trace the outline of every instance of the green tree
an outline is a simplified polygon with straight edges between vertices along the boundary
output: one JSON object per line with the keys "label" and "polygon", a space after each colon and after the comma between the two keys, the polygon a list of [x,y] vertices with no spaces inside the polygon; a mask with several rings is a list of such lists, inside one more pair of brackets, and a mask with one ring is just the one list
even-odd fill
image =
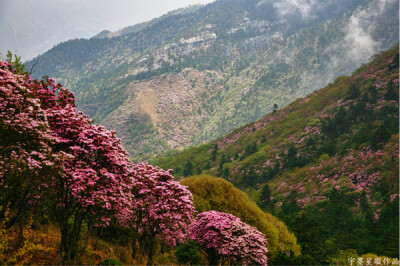
{"label": "green tree", "polygon": [[216,160],[218,149],[218,144],[215,144],[211,153],[211,161],[215,162],[214,161]]}
{"label": "green tree", "polygon": [[286,165],[289,169],[291,169],[297,166],[298,166],[298,161],[297,154],[298,152],[293,142],[292,144],[288,150]]}
{"label": "green tree", "polygon": [[224,165],[227,161],[225,155],[226,154],[222,154],[219,164],[218,171],[217,169],[218,176],[222,176],[223,178],[224,170]]}
{"label": "green tree", "polygon": [[13,70],[16,70],[16,73],[21,74],[26,74],[28,73],[24,71],[25,66],[22,62],[21,57],[14,54],[14,56],[10,50],[9,49],[6,55],[6,61],[12,65]]}
{"label": "green tree", "polygon": [[177,247],[176,252],[175,250],[175,255],[177,258],[179,264],[185,265],[189,264],[190,265],[200,265],[202,257],[199,253],[199,248],[197,243],[191,240],[190,240]]}
{"label": "green tree", "polygon": [[187,177],[188,176],[192,175],[193,173],[193,165],[191,161],[192,160],[188,160],[183,171],[183,176]]}
{"label": "green tree", "polygon": [[273,105],[273,109],[272,113],[275,114],[277,112],[278,106],[276,103]]}
{"label": "green tree", "polygon": [[352,83],[349,88],[348,91],[348,99],[355,99],[359,97],[360,95],[360,91],[358,87],[357,88],[356,84]]}
{"label": "green tree", "polygon": [[228,178],[230,174],[229,169],[228,167],[224,167],[224,169],[222,175],[223,178]]}
{"label": "green tree", "polygon": [[380,125],[376,130],[373,136],[372,141],[372,146],[374,149],[378,149],[382,147],[386,141],[390,138],[391,135],[390,134],[385,126],[386,125]]}
{"label": "green tree", "polygon": [[398,96],[396,92],[396,89],[394,85],[392,80],[391,80],[388,82],[388,86],[387,91],[385,95],[385,99],[388,100],[398,100]]}
{"label": "green tree", "polygon": [[267,183],[262,187],[260,197],[259,199],[260,205],[265,211],[267,209],[271,202],[270,198],[271,196],[271,191]]}

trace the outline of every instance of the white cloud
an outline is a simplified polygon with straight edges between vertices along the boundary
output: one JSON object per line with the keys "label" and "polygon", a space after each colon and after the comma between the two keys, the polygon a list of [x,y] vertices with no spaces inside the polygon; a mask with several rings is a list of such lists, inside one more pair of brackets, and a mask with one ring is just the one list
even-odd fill
{"label": "white cloud", "polygon": [[340,75],[348,75],[361,65],[368,62],[374,54],[378,53],[383,50],[389,48],[384,46],[382,42],[379,38],[379,33],[375,26],[386,16],[391,8],[396,8],[396,0],[376,0],[371,2],[367,7],[361,7],[355,10],[348,20],[344,21],[342,30],[343,38],[338,42],[329,45],[323,52],[328,59],[322,62],[321,70],[315,74],[304,74],[303,80],[313,80],[318,83],[318,87],[324,86]]}
{"label": "white cloud", "polygon": [[[370,56],[374,54],[379,46],[379,42],[373,39],[370,33],[370,26],[365,25],[363,17],[368,13],[364,12],[352,16],[347,27],[346,31],[346,35],[341,45],[345,48],[346,54],[348,58],[355,62],[359,62],[363,63],[370,58]],[[367,26],[365,30],[365,26]]]}
{"label": "white cloud", "polygon": [[285,1],[280,1],[274,2],[273,6],[274,6],[280,15],[285,16],[291,15],[295,13],[299,13],[303,18],[307,18],[310,16],[313,9],[316,1],[312,0],[283,0]]}
{"label": "white cloud", "polygon": [[[372,2],[367,8],[359,8],[352,14],[343,30],[344,34],[344,37],[342,41],[336,44],[329,46],[326,52],[333,54],[330,64],[332,69],[336,67],[341,63],[343,57],[349,60],[356,66],[366,63],[373,55],[383,49],[380,40],[376,39],[373,37],[376,32],[375,26],[377,21],[381,18],[389,7],[393,7],[393,3],[398,0],[377,0]],[[338,51],[344,51],[341,53]]]}
{"label": "white cloud", "polygon": [[323,1],[318,2],[318,0],[260,0],[256,5],[259,6],[265,4],[271,4],[274,9],[275,9],[277,13],[281,18],[281,19],[285,20],[291,16],[296,15],[300,15],[304,19],[308,19],[316,17],[313,13],[317,11],[320,6],[324,5]]}

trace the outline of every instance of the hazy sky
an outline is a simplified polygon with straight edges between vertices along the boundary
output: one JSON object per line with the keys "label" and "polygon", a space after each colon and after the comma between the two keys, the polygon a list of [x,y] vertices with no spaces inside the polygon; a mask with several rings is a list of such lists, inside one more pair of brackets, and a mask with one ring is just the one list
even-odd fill
{"label": "hazy sky", "polygon": [[39,54],[44,52],[60,42],[75,38],[88,38],[105,29],[113,31],[132,25],[155,18],[175,9],[195,4],[205,4],[213,2],[215,0],[0,0],[0,52],[4,55],[7,49],[21,56],[23,60],[29,59]]}

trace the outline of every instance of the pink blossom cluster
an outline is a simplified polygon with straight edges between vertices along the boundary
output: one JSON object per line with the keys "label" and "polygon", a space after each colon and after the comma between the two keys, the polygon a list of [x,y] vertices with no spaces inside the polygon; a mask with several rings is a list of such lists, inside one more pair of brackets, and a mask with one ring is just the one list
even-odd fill
{"label": "pink blossom cluster", "polygon": [[[339,191],[343,186],[358,191],[365,191],[371,205],[376,209],[381,203],[373,205],[373,203],[370,199],[374,193],[374,189],[381,177],[381,171],[385,165],[385,160],[391,157],[391,152],[380,150],[374,151],[367,147],[359,151],[349,150],[346,156],[341,156],[337,155],[331,158],[322,161],[316,166],[306,168],[306,170],[297,175],[293,175],[278,183],[275,189],[276,194],[282,196],[276,198],[286,197],[290,192],[294,190],[298,192],[298,206],[303,207],[310,203],[316,202],[326,198],[326,194],[330,189],[334,187]],[[381,197],[380,201],[385,200]]]}
{"label": "pink blossom cluster", "polygon": [[296,202],[299,207],[304,208],[309,202],[310,204],[311,198],[308,196],[304,197],[306,198],[298,199]]}
{"label": "pink blossom cluster", "polygon": [[169,244],[175,246],[185,240],[187,226],[191,221],[195,211],[192,200],[192,195],[185,186],[180,185],[178,182],[174,181],[174,177],[171,173],[171,170],[166,171],[157,167],[152,166],[146,163],[141,163],[134,166],[133,170],[135,178],[135,184],[132,188],[132,193],[136,196],[129,213],[120,213],[118,216],[119,221],[125,226],[134,227],[139,235],[145,234],[151,237],[159,238]]}
{"label": "pink blossom cluster", "polygon": [[266,254],[268,251],[266,247],[267,241],[264,235],[255,228],[250,226],[231,214],[214,211],[199,213],[190,227],[189,238],[200,244],[210,254],[217,254],[219,257],[219,262],[226,261],[231,264],[254,265],[267,265],[267,258]]}
{"label": "pink blossom cluster", "polygon": [[365,170],[359,169],[358,168],[355,172],[351,173],[349,177],[350,179],[354,184],[354,186],[355,190],[360,191],[370,192],[371,187],[375,184],[380,176],[380,172],[376,172],[371,174],[368,174]]}
{"label": "pink blossom cluster", "polygon": [[88,117],[81,114],[70,104],[72,95],[63,90],[56,97],[54,88],[47,91],[39,87],[37,91],[39,97],[48,109],[48,117],[50,125],[57,142],[56,149],[62,149],[74,157],[66,162],[69,189],[75,200],[81,204],[84,210],[100,217],[102,222],[107,224],[113,213],[123,225],[130,225],[136,228],[139,232],[156,236],[173,245],[183,241],[186,225],[190,220],[194,211],[191,192],[173,180],[174,178],[170,172],[145,164],[134,165],[129,161],[126,151],[120,146],[120,140],[116,137],[114,132],[110,132],[100,125],[93,125]]}
{"label": "pink blossom cluster", "polygon": [[31,81],[27,83],[33,91],[33,95],[40,100],[41,107],[45,112],[51,132],[51,136],[56,140],[52,147],[54,152],[60,151],[67,155],[63,163],[64,171],[61,177],[55,177],[47,181],[59,202],[58,206],[80,206],[84,212],[89,213],[98,219],[99,223],[108,224],[111,219],[112,215],[123,210],[127,212],[134,196],[129,192],[134,180],[132,176],[132,164],[129,160],[126,152],[120,144],[120,140],[116,137],[114,132],[110,132],[100,125],[94,125],[89,118],[76,110],[74,96],[60,85],[55,83],[51,78],[45,82]]}
{"label": "pink blossom cluster", "polygon": [[397,198],[399,198],[400,194],[393,194],[391,195],[390,196],[390,202],[392,202]]}
{"label": "pink blossom cluster", "polygon": [[[398,76],[397,70],[398,73],[398,68],[393,68],[392,71],[388,71],[388,67],[390,63],[394,61],[394,57],[392,56],[386,59],[381,61],[379,64],[371,65],[369,68],[362,72],[352,77],[352,79],[356,82],[360,79],[364,81],[365,83],[365,78],[366,80],[374,82],[372,83],[375,87],[380,88],[384,87],[387,85],[388,77],[391,73],[396,73]],[[398,85],[398,80],[400,79],[393,79],[392,81],[397,85]]]}
{"label": "pink blossom cluster", "polygon": [[39,100],[32,96],[33,92],[25,83],[25,76],[14,74],[9,63],[0,61],[0,176],[0,187],[2,192],[0,198],[0,205],[6,206],[11,199],[12,204],[18,204],[18,199],[23,200],[19,204],[34,203],[40,198],[40,189],[43,183],[50,177],[55,175],[61,168],[63,153],[54,153],[51,148],[55,141],[51,134],[45,111],[41,109]]}

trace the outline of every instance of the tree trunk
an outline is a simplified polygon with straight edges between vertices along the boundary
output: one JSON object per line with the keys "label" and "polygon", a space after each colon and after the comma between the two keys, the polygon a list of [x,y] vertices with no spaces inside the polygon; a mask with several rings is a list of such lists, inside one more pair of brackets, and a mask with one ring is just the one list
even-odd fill
{"label": "tree trunk", "polygon": [[83,215],[76,214],[73,218],[73,223],[71,224],[68,223],[68,218],[61,222],[61,232],[62,236],[60,249],[62,264],[66,265],[70,264],[74,264],[74,260],[77,254],[78,248],[78,241],[79,243],[83,219]]}
{"label": "tree trunk", "polygon": [[148,239],[147,240],[147,265],[154,265],[154,258],[157,250],[157,246],[158,242],[156,238],[152,237],[154,238]]}
{"label": "tree trunk", "polygon": [[139,247],[138,249],[138,244],[136,239],[135,237],[131,244],[132,250],[132,255],[131,253],[132,259],[135,259],[137,255],[137,254]]}
{"label": "tree trunk", "polygon": [[207,257],[209,265],[219,265],[220,257],[217,252],[213,249],[209,249],[205,252],[207,253]]}

